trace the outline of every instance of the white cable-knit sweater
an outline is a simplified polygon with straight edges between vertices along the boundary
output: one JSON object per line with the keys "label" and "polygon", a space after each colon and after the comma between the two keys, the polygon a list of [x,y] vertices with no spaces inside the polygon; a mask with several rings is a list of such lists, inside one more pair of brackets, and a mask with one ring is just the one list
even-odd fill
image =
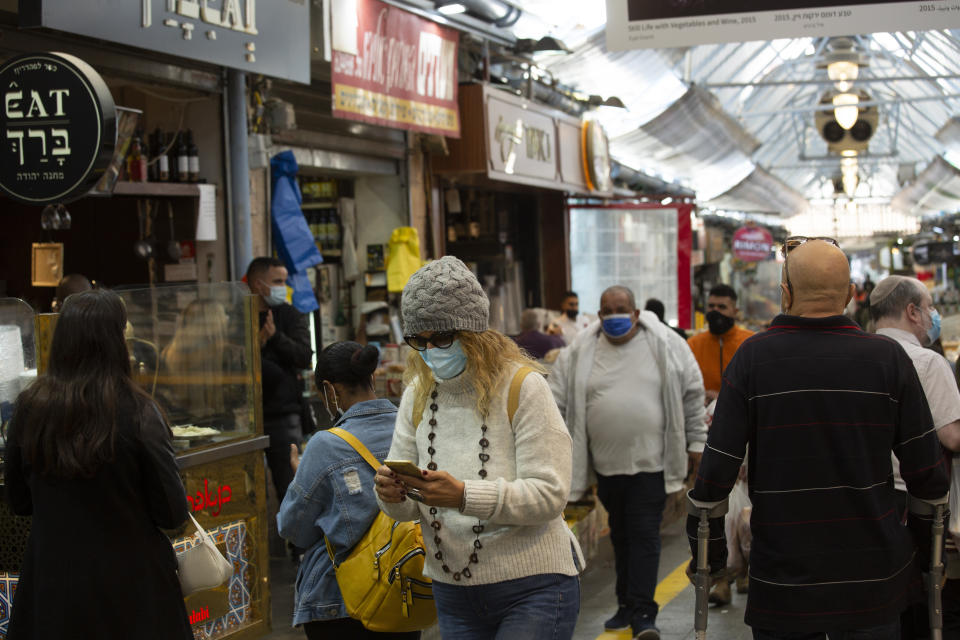
{"label": "white cable-knit sweater", "polygon": [[[463,586],[493,583],[546,573],[577,575],[573,554],[577,554],[581,569],[584,565],[579,546],[562,517],[569,491],[571,472],[571,439],[548,386],[542,375],[530,374],[524,380],[512,426],[508,421],[506,400],[516,366],[502,379],[500,391],[492,401],[486,435],[488,442],[487,480],[479,479],[481,424],[468,374],[439,383],[433,459],[439,467],[465,483],[466,507],[462,514],[455,508],[439,508],[441,546],[444,558],[452,573],[445,574],[434,555],[437,550],[428,506],[409,500],[395,504],[379,503],[384,512],[394,519],[404,521],[421,519],[426,550],[425,574],[435,580]],[[400,405],[389,458],[410,460],[427,469],[431,411],[428,402],[418,429],[412,423],[414,382],[405,392]],[[476,536],[472,529],[479,519],[484,525],[478,563],[469,565],[472,576],[455,583],[453,573],[467,566]]]}

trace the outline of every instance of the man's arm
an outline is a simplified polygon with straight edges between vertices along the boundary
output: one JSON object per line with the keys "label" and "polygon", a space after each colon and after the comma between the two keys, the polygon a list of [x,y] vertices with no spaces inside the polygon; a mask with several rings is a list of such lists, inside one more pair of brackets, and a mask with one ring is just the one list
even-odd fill
{"label": "man's arm", "polygon": [[703,451],[707,436],[703,377],[698,363],[687,342],[667,327],[666,332],[669,348],[673,349],[681,366],[680,381],[682,388],[682,393],[686,438],[688,449],[691,453],[698,453]]}
{"label": "man's arm", "polygon": [[281,365],[289,368],[306,369],[310,368],[313,351],[310,345],[309,329],[307,316],[291,307],[285,311],[285,320],[266,344],[277,357],[275,358]]}
{"label": "man's arm", "polygon": [[938,429],[937,433],[940,443],[946,448],[955,452],[960,451],[960,393],[952,369],[945,358],[931,352],[927,356],[934,356],[927,360],[925,369],[922,364],[918,362],[917,372],[932,415],[934,426]]}

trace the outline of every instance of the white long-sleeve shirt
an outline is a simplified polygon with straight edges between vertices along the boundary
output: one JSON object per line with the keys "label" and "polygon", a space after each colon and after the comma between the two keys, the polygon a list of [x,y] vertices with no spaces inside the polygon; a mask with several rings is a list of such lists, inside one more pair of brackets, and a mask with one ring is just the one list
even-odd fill
{"label": "white long-sleeve shirt", "polygon": [[[518,407],[511,426],[507,414],[508,391],[516,366],[502,378],[500,392],[493,398],[487,420],[487,479],[479,479],[481,424],[471,383],[466,373],[437,385],[438,394],[433,459],[439,468],[465,483],[466,507],[462,514],[455,508],[439,508],[441,552],[451,571],[460,571],[468,562],[476,536],[472,529],[479,521],[484,524],[478,563],[469,565],[473,577],[455,583],[464,586],[493,583],[547,573],[577,575],[573,552],[584,566],[577,542],[562,517],[570,485],[571,461],[571,440],[544,377],[530,373],[522,384]],[[410,460],[427,469],[431,411],[428,402],[418,429],[412,423],[414,381],[402,397],[389,458]],[[408,500],[397,504],[379,503],[385,513],[398,521],[421,519],[427,551],[424,573],[431,579],[454,584],[452,574],[445,574],[434,555],[437,550],[428,506]]]}

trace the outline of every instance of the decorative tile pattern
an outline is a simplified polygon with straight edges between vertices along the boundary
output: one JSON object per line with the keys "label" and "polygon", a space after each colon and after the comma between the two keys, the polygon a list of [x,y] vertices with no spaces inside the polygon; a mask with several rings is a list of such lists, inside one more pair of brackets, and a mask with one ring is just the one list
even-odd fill
{"label": "decorative tile pattern", "polygon": [[20,575],[6,572],[0,572],[0,639],[6,638],[13,599],[18,581]]}
{"label": "decorative tile pattern", "polygon": [[[255,570],[250,561],[252,545],[248,544],[246,522],[241,520],[207,530],[218,544],[226,542],[227,559],[233,564],[234,572],[229,581],[229,601],[230,611],[224,616],[193,627],[195,640],[215,640],[251,623],[250,615],[251,592]],[[0,640],[6,637],[13,600],[19,578],[18,574],[0,572]],[[179,553],[193,546],[197,541],[195,536],[177,539],[173,543],[174,549]]]}
{"label": "decorative tile pattern", "polygon": [[[233,564],[234,572],[228,582],[229,604],[231,610],[224,616],[193,627],[195,640],[214,640],[250,623],[250,607],[253,572],[250,561],[251,545],[247,544],[247,527],[245,521],[237,521],[206,530],[218,545],[225,542],[227,559]],[[173,542],[174,549],[179,553],[194,546],[197,542],[196,536],[178,539]]]}

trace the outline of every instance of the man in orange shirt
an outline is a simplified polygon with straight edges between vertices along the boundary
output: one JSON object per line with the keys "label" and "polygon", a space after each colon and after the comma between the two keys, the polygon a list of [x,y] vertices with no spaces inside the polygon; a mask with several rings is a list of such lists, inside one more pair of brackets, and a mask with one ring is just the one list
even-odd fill
{"label": "man in orange shirt", "polygon": [[751,336],[753,332],[734,325],[738,310],[736,305],[737,295],[733,288],[725,284],[718,284],[711,289],[708,296],[706,318],[710,331],[698,334],[688,339],[688,343],[701,369],[706,393],[705,400],[707,404],[716,399],[721,387],[721,378],[723,371],[742,342]]}

